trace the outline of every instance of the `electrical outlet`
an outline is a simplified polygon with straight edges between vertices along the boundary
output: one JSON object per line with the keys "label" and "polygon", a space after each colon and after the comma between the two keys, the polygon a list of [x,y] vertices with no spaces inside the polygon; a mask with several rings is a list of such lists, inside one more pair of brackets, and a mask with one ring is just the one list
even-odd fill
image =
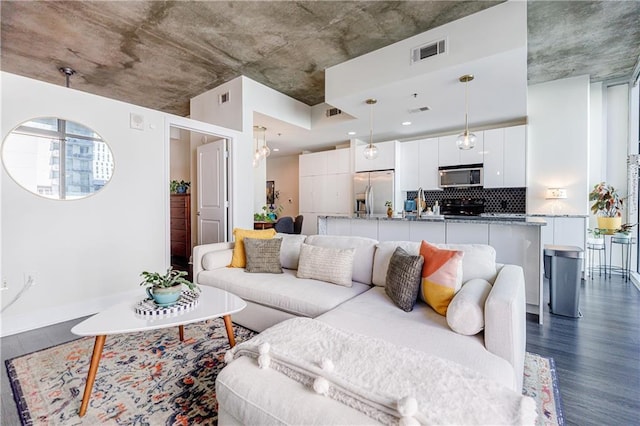
{"label": "electrical outlet", "polygon": [[2,281],[2,287],[1,285],[0,290],[8,290],[8,282],[6,278],[3,278]]}

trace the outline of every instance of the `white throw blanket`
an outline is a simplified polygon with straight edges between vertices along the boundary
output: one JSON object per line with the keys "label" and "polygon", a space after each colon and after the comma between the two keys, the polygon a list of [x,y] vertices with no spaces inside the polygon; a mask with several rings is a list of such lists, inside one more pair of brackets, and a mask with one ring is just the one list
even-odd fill
{"label": "white throw blanket", "polygon": [[224,359],[229,362],[242,355],[257,358],[260,368],[272,368],[311,388],[316,392],[334,399],[362,412],[380,423],[408,425],[513,424],[534,424],[537,415],[534,401],[470,369],[451,361],[392,344],[383,340],[341,331],[322,322],[306,318],[296,318],[285,321],[238,345],[227,353]]}

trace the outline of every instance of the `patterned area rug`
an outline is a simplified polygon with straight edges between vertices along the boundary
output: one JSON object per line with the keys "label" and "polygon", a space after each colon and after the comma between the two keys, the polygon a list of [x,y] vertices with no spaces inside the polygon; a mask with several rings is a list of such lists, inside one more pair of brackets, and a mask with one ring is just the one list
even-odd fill
{"label": "patterned area rug", "polygon": [[531,353],[527,353],[525,358],[523,388],[523,394],[532,397],[536,402],[538,414],[537,425],[564,425],[564,420],[560,395],[555,365],[553,358],[546,358],[536,354]]}
{"label": "patterned area rug", "polygon": [[[84,338],[6,361],[6,366],[21,420],[24,425],[93,425],[97,424],[146,425],[189,425],[194,424],[211,425],[217,423],[217,404],[215,396],[215,378],[224,365],[224,354],[229,347],[222,319],[185,326],[185,341],[180,343],[177,328],[112,336],[107,338],[86,416],[81,419],[78,414],[94,342],[94,338]],[[559,395],[553,360],[533,354],[526,354],[523,393],[533,397],[538,405],[538,425],[563,424]],[[248,339],[255,333],[240,326],[234,325],[237,343]]]}

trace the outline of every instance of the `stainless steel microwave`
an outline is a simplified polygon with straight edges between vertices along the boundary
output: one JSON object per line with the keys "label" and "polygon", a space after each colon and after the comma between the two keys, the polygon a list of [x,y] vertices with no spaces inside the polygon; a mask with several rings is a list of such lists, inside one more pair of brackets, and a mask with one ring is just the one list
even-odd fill
{"label": "stainless steel microwave", "polygon": [[483,164],[470,164],[468,165],[439,167],[439,187],[443,188],[456,187],[483,187]]}

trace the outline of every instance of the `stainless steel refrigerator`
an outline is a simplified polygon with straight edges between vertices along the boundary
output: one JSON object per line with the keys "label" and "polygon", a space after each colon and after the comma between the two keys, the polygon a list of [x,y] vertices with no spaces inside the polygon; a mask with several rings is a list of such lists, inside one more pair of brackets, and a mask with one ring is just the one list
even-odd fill
{"label": "stainless steel refrigerator", "polygon": [[354,190],[355,212],[360,215],[365,214],[371,215],[372,214],[386,214],[386,209],[385,202],[389,201],[394,202],[394,170],[382,170],[384,171],[360,172],[354,174]]}

